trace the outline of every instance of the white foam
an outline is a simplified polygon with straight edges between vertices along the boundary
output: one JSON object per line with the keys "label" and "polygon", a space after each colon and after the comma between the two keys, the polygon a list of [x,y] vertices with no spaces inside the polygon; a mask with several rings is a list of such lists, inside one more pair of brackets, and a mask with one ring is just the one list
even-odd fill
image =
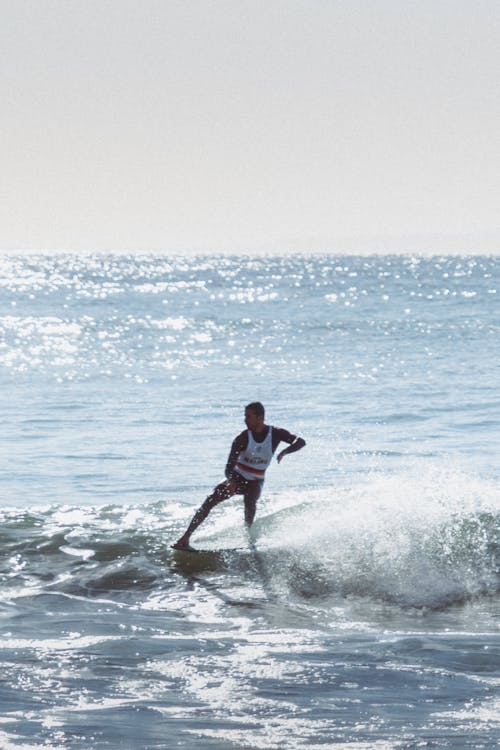
{"label": "white foam", "polygon": [[406,606],[439,607],[483,593],[493,593],[498,585],[496,565],[490,547],[494,543],[495,517],[500,510],[500,498],[495,485],[460,472],[451,467],[420,467],[398,475],[373,474],[367,481],[339,491],[334,488],[302,492],[302,503],[261,520],[259,530],[259,546],[270,549],[285,548],[294,556],[296,575],[307,578],[310,592],[323,592],[322,583],[343,593],[382,597]]}

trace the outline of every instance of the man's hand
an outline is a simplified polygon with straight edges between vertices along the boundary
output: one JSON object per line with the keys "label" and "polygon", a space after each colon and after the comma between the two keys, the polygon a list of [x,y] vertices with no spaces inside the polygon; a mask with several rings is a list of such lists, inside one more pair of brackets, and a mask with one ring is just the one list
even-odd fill
{"label": "man's hand", "polygon": [[304,447],[306,444],[302,437],[301,439],[300,437],[295,439],[293,443],[285,449],[280,452],[277,456],[277,462],[280,463],[284,456],[297,451]]}

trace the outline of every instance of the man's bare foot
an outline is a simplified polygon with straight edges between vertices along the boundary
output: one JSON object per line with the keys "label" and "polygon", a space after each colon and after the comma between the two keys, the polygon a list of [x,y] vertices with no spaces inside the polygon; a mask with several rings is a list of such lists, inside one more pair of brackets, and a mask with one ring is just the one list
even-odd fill
{"label": "man's bare foot", "polygon": [[185,537],[181,537],[177,542],[171,545],[172,549],[182,550],[189,549],[189,540],[184,538]]}

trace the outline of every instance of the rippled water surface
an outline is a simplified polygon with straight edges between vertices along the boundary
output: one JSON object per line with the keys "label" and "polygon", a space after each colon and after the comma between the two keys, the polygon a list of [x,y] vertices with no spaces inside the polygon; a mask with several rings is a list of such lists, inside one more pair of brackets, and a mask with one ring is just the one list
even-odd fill
{"label": "rippled water surface", "polygon": [[[197,258],[32,256],[0,259],[1,506],[0,511],[0,644],[3,652],[0,691],[0,746],[4,748],[251,748],[488,748],[500,746],[499,529],[499,259],[384,257]],[[169,548],[215,483],[220,481],[231,441],[243,428],[243,406],[256,398],[267,406],[267,421],[305,437],[307,448],[270,468],[251,537],[243,529],[241,501],[235,498],[218,507],[192,538],[199,554],[177,553]]]}

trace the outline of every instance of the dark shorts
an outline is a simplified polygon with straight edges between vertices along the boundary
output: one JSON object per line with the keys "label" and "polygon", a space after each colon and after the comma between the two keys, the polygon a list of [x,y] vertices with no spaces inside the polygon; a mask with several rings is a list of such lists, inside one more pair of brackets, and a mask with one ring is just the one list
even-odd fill
{"label": "dark shorts", "polygon": [[[256,508],[256,504],[261,494],[264,483],[264,479],[249,480],[240,475],[235,472],[232,478],[237,483],[235,495],[243,495],[244,499],[245,517],[246,524],[251,524],[255,516]],[[207,499],[200,510],[204,519],[213,507],[231,496],[227,494],[228,481],[224,481],[215,488],[213,492]]]}
{"label": "dark shorts", "polygon": [[237,482],[237,490],[236,494],[241,494],[245,496],[249,496],[257,500],[262,492],[262,488],[264,483],[264,479],[249,480],[240,475],[235,472],[233,475],[233,479]]}

